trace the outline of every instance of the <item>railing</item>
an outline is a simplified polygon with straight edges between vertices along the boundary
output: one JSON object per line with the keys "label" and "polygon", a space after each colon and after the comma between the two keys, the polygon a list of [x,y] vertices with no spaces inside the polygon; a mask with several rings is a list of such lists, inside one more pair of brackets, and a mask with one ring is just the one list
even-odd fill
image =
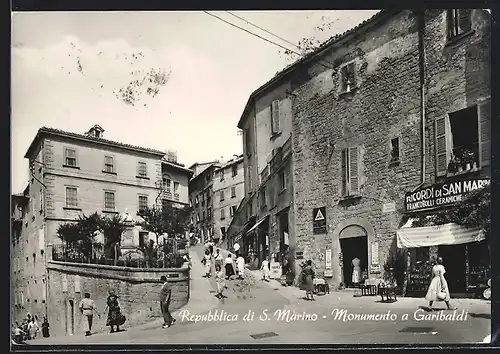
{"label": "railing", "polygon": [[[55,261],[76,263],[83,264],[96,264],[112,266],[116,266],[138,268],[180,268],[184,262],[183,258],[179,251],[185,249],[187,245],[187,240],[183,240],[167,239],[163,250],[156,247],[151,248],[135,249],[123,256],[119,256],[117,259],[106,257],[102,245],[96,245],[90,254],[86,254],[82,250],[64,245],[52,245],[52,260]],[[178,251],[173,251],[175,249]]]}

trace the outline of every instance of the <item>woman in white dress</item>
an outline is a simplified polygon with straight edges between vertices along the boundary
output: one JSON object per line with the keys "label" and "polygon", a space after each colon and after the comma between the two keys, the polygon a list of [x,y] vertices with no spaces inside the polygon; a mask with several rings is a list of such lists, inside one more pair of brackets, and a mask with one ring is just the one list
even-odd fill
{"label": "woman in white dress", "polygon": [[245,268],[245,262],[244,258],[240,255],[239,255],[236,262],[237,262],[237,268],[238,278],[242,279],[244,274]]}
{"label": "woman in white dress", "polygon": [[433,277],[429,286],[425,299],[429,301],[429,309],[433,310],[432,306],[435,301],[444,301],[446,304],[448,309],[453,310],[457,308],[452,308],[449,302],[450,298],[450,295],[447,282],[444,276],[446,272],[445,268],[443,265],[443,261],[442,257],[438,257],[436,261],[437,264],[433,266],[432,271],[432,275]]}
{"label": "woman in white dress", "polygon": [[212,262],[212,258],[208,249],[207,251],[206,249],[204,259],[205,273],[207,278],[209,278],[211,275]]}
{"label": "woman in white dress", "polygon": [[356,286],[359,284],[361,275],[360,261],[357,257],[352,260],[353,271],[352,272],[352,283]]}

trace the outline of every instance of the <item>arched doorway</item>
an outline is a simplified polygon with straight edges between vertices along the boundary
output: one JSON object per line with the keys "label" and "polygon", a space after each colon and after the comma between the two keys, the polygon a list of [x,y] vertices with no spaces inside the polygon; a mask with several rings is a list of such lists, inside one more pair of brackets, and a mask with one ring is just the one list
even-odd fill
{"label": "arched doorway", "polygon": [[346,287],[354,287],[353,278],[353,260],[358,259],[362,274],[368,275],[369,260],[368,262],[368,234],[364,227],[357,225],[349,225],[341,230],[339,234],[340,251],[342,256],[342,281]]}

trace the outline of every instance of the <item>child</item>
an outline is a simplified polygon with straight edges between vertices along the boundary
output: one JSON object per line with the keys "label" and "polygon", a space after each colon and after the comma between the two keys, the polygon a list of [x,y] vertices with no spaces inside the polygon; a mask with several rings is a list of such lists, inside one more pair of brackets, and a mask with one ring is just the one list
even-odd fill
{"label": "child", "polygon": [[25,333],[20,327],[16,321],[16,325],[14,329],[14,340],[16,344],[20,344],[23,343],[23,338],[24,340]]}
{"label": "child", "polygon": [[263,276],[263,280],[269,282],[270,274],[269,262],[267,258],[265,258],[262,263],[261,265],[261,269]]}
{"label": "child", "polygon": [[222,266],[221,268],[220,264],[216,264],[215,267],[216,272],[215,277],[217,289],[217,293],[216,297],[222,300],[224,299],[223,292],[225,287],[224,274],[222,271]]}

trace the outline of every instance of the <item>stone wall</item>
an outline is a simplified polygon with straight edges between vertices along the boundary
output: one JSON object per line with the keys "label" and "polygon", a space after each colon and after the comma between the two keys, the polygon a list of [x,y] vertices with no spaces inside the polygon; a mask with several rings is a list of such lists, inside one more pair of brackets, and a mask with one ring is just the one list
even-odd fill
{"label": "stone wall", "polygon": [[171,312],[187,304],[189,297],[189,269],[186,265],[180,269],[145,269],[78,264],[72,263],[49,261],[48,266],[48,305],[49,321],[51,328],[51,335],[60,336],[82,332],[82,317],[78,309],[79,302],[83,297],[85,292],[89,292],[101,314],[101,318],[95,317],[93,331],[101,331],[105,329],[106,316],[103,312],[109,289],[114,290],[118,296],[122,307],[122,311],[127,318],[126,327],[145,323],[161,316],[158,300],[160,288],[162,284],[159,279],[163,275],[167,276],[172,286],[172,293]]}

